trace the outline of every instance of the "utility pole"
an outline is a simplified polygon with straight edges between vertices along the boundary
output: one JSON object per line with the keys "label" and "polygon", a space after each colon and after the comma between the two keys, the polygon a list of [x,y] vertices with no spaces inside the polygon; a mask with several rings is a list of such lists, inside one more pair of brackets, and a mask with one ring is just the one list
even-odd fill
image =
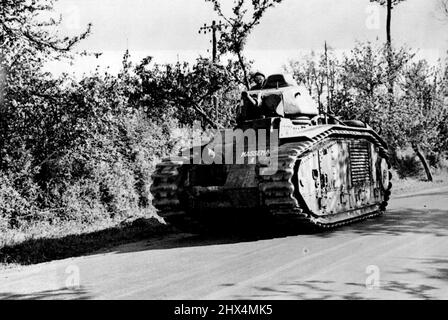
{"label": "utility pole", "polygon": [[324,46],[325,50],[325,54],[326,72],[326,76],[327,94],[327,104],[325,110],[325,121],[326,125],[328,123],[328,119],[327,116],[329,112],[330,108],[330,94],[329,75],[328,54],[327,41],[326,43],[326,40]]}
{"label": "utility pole", "polygon": [[[226,27],[225,25],[220,22],[218,23],[217,24],[215,20],[213,20],[211,25],[204,24],[204,26],[199,29],[199,35],[202,31],[202,33],[206,34],[210,32],[212,33],[212,60],[213,64],[215,64],[217,59],[217,39],[216,32],[221,30]],[[213,103],[215,111],[215,119],[217,123],[219,117],[218,114],[218,103],[216,95],[213,95]]]}
{"label": "utility pole", "polygon": [[216,31],[220,31],[224,28],[226,28],[225,24],[224,24],[220,22],[218,23],[214,20],[213,20],[211,25],[204,24],[204,26],[199,29],[199,33],[203,33],[206,34],[210,32],[212,33],[212,59],[213,63],[215,63],[217,58],[217,40]]}

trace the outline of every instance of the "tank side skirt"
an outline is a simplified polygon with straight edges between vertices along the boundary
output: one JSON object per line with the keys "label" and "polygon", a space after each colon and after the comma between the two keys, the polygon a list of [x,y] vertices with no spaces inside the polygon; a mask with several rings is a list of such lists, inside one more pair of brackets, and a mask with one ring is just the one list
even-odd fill
{"label": "tank side skirt", "polygon": [[301,160],[311,153],[319,149],[320,146],[329,142],[328,138],[360,138],[368,140],[378,147],[380,157],[388,160],[387,150],[382,140],[378,140],[376,136],[364,130],[342,130],[339,128],[334,128],[321,133],[307,141],[283,144],[279,147],[278,152],[273,156],[278,156],[278,170],[272,175],[261,175],[260,189],[265,206],[274,214],[278,215],[282,214],[295,215],[300,218],[317,226],[325,228],[335,227],[379,215],[385,210],[390,194],[390,186],[385,190],[384,197],[384,201],[380,204],[376,204],[363,207],[334,214],[317,217],[309,211],[302,197],[297,195],[297,191],[294,185],[298,186],[299,181],[293,181]]}

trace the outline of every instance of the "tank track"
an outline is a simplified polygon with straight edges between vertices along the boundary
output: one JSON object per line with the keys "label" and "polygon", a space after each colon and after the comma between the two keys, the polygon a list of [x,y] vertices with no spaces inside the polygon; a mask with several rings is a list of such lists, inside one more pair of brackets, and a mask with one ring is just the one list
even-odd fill
{"label": "tank track", "polygon": [[150,191],[153,196],[152,203],[157,210],[162,213],[162,218],[167,222],[182,232],[198,234],[202,234],[209,231],[207,226],[195,216],[186,214],[187,210],[182,207],[180,198],[181,190],[178,186],[182,185],[182,167],[186,161],[179,160],[175,161],[168,158],[157,164],[152,176],[153,183],[150,188]]}
{"label": "tank track", "polygon": [[[381,215],[387,206],[390,195],[391,182],[385,192],[385,198],[380,206],[380,210],[360,216],[345,219],[335,222],[323,222],[321,218],[315,217],[300,206],[299,202],[294,195],[295,188],[292,180],[295,173],[295,164],[306,154],[314,150],[318,144],[330,136],[359,138],[362,137],[371,139],[379,148],[379,153],[381,157],[388,159],[387,151],[375,137],[367,133],[358,131],[331,129],[321,134],[314,137],[311,141],[288,143],[280,146],[277,153],[270,155],[278,157],[278,170],[273,174],[267,174],[271,168],[260,168],[260,173],[259,177],[262,181],[260,188],[265,205],[272,214],[277,215],[285,215],[296,216],[297,219],[306,224],[311,223],[314,227],[323,228],[334,228]],[[392,176],[389,171],[389,178]],[[338,215],[345,214],[340,212]]]}
{"label": "tank track", "polygon": [[179,188],[181,176],[181,168],[184,162],[182,160],[176,161],[169,159],[164,159],[161,163],[157,164],[154,172],[152,175],[153,182],[150,188],[151,193],[153,197],[152,203],[155,208],[167,214],[175,214],[183,211],[180,205],[179,192]]}

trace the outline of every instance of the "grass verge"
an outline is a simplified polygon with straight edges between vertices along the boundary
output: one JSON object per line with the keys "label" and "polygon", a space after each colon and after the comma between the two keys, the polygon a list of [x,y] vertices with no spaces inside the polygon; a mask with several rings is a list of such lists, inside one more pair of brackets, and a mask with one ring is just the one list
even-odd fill
{"label": "grass verge", "polygon": [[0,248],[0,269],[7,269],[21,265],[28,265],[90,254],[101,249],[105,249],[123,244],[165,235],[172,232],[172,228],[153,216],[143,217],[116,223],[115,221],[104,222],[100,225],[91,225],[87,226],[72,222],[64,223],[56,227],[42,224],[35,225],[19,232],[11,233],[8,238],[4,234],[2,237],[3,244]]}
{"label": "grass verge", "polygon": [[399,179],[397,174],[393,170],[392,181],[392,195],[397,195],[421,191],[427,189],[431,189],[441,187],[448,186],[448,172],[442,172],[434,175],[432,182],[427,181],[421,177],[411,177],[403,179]]}

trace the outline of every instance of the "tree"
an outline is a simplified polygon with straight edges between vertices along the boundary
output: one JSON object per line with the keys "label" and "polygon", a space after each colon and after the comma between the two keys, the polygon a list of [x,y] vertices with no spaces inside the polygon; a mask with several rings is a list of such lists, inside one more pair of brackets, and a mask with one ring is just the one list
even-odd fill
{"label": "tree", "polygon": [[[237,86],[228,73],[228,66],[222,66],[204,58],[198,58],[194,64],[182,63],[162,65],[152,65],[150,57],[145,59],[135,67],[137,93],[131,97],[131,103],[138,108],[143,108],[151,120],[162,123],[168,118],[177,118],[181,124],[190,125],[199,117],[204,120],[204,124],[214,127],[221,127],[229,124],[234,116],[234,108],[238,102],[230,97],[231,93]],[[219,122],[213,120],[215,111],[213,105],[212,98],[215,94],[223,97],[219,114]]]}
{"label": "tree", "polygon": [[[45,152],[48,148],[32,140],[37,139],[43,142],[50,139],[44,139],[46,129],[50,130],[53,125],[57,125],[58,118],[55,114],[51,115],[59,106],[60,86],[61,80],[52,79],[50,74],[42,72],[42,66],[46,60],[72,57],[72,50],[74,46],[89,35],[91,28],[90,23],[84,32],[72,37],[63,37],[56,32],[63,19],[56,20],[51,16],[54,0],[2,0],[2,13],[0,21],[0,58],[1,78],[0,133],[3,146],[0,150],[0,158],[3,160],[8,158],[4,153],[18,148],[23,145],[36,149],[36,154],[44,158],[49,155]],[[37,149],[40,145],[44,149]],[[51,121],[45,123],[44,119]],[[4,143],[9,143],[8,147]]]}
{"label": "tree", "polygon": [[391,28],[392,12],[393,8],[401,2],[406,1],[404,0],[370,0],[370,2],[374,2],[378,3],[382,6],[385,6],[387,10],[386,23],[386,40],[388,45],[390,46],[392,42],[391,32]]}
{"label": "tree", "polygon": [[302,59],[289,61],[289,64],[283,67],[285,71],[294,75],[298,82],[303,84],[308,90],[310,94],[317,102],[320,111],[324,111],[325,104],[323,95],[327,94],[326,105],[328,109],[333,104],[336,85],[336,71],[335,69],[337,62],[331,51],[326,51],[318,56],[313,50],[310,55],[304,56]]}
{"label": "tree", "polygon": [[204,1],[212,3],[215,11],[224,21],[226,28],[221,31],[218,43],[218,49],[220,54],[230,53],[236,55],[240,67],[243,75],[243,80],[242,82],[249,90],[250,84],[248,65],[243,53],[247,40],[247,38],[251,32],[260,22],[263,16],[268,9],[280,3],[283,0],[236,0],[231,10],[233,14],[229,15],[224,13],[221,3],[221,0],[206,0]]}
{"label": "tree", "polygon": [[[323,57],[313,54],[297,61],[292,61],[285,69],[293,73],[298,79],[304,83],[315,100],[322,104],[320,97],[324,92],[333,91],[331,98],[332,112],[343,119],[357,119],[369,124],[384,137],[390,147],[392,158],[397,166],[402,159],[396,157],[398,149],[404,149],[411,146],[422,164],[428,179],[432,179],[430,165],[435,165],[440,158],[446,154],[448,129],[447,123],[448,115],[448,108],[446,104],[448,93],[448,72],[442,67],[431,67],[424,61],[413,62],[414,53],[407,48],[393,49],[390,53],[386,45],[382,46],[374,46],[369,43],[360,43],[339,61],[333,57],[328,58],[333,68],[327,72]],[[396,89],[393,96],[395,103],[393,110],[388,107],[388,59],[392,55],[392,72],[397,76]]]}
{"label": "tree", "polygon": [[[30,79],[35,73],[40,72],[44,62],[51,59],[59,59],[65,57],[72,58],[72,50],[78,43],[89,35],[91,30],[91,24],[88,25],[85,31],[78,35],[72,37],[60,36],[57,31],[62,21],[62,17],[57,20],[50,16],[54,5],[54,0],[1,0],[0,39],[0,65],[2,72],[2,102],[7,104],[10,98],[14,98],[14,90],[18,88],[15,81],[21,77],[23,79]],[[31,96],[39,96],[51,99],[50,95],[45,94],[45,91],[39,90],[29,90]]]}
{"label": "tree", "polygon": [[357,119],[367,123],[380,133],[384,129],[382,125],[384,116],[386,102],[385,98],[386,72],[387,65],[384,57],[382,48],[373,46],[369,43],[359,44],[351,50],[350,54],[345,56],[339,66],[339,71],[338,80],[340,86],[336,92],[335,97],[336,101],[334,110],[336,114],[346,119]]}
{"label": "tree", "polygon": [[[396,5],[406,0],[369,0],[372,2],[376,2],[383,6],[386,6],[387,11],[386,24],[386,56],[388,68],[387,69],[387,88],[388,96],[389,112],[392,113],[392,109],[396,107],[396,103],[395,99],[394,88],[398,75],[396,71],[402,69],[399,67],[397,69],[397,64],[399,65],[401,63],[394,60],[394,51],[392,45],[391,23],[392,17],[392,11]],[[424,167],[429,181],[432,181],[432,176],[428,165],[426,159],[420,150],[419,141],[415,141],[411,143],[415,152],[416,152]],[[442,3],[446,1],[442,0]]]}
{"label": "tree", "polygon": [[402,124],[401,127],[408,143],[409,143],[423,165],[428,181],[434,180],[427,160],[422,149],[429,150],[434,149],[438,139],[439,121],[445,116],[445,112],[441,106],[437,91],[438,71],[436,68],[430,67],[426,61],[418,61],[408,66],[403,73],[403,80],[401,85],[403,92],[399,102],[401,112],[400,112]]}
{"label": "tree", "polygon": [[84,39],[90,34],[91,28],[91,24],[88,25],[85,31],[78,35],[71,37],[61,36],[57,33],[57,29],[60,25],[62,21],[62,17],[57,20],[51,16],[54,4],[54,0],[1,0],[2,12],[0,23],[0,46],[2,54],[3,63],[10,69],[17,65],[26,61],[37,63],[50,59],[59,58],[62,56],[68,56],[77,43]]}
{"label": "tree", "polygon": [[393,68],[392,45],[391,24],[392,16],[392,12],[393,8],[401,2],[406,0],[370,0],[370,2],[376,2],[383,6],[386,6],[387,11],[386,24],[386,40],[387,60],[389,68],[388,71],[388,86],[389,104],[389,108],[393,108],[394,102],[394,85],[396,76],[393,72]]}
{"label": "tree", "polygon": [[[1,0],[0,17],[0,174],[4,175],[12,183],[11,187],[28,203],[34,203],[38,199],[42,200],[36,178],[43,173],[42,166],[57,152],[62,150],[67,146],[61,141],[53,137],[60,135],[67,137],[67,142],[71,141],[62,128],[65,124],[63,116],[67,110],[63,109],[62,79],[55,79],[48,73],[42,71],[43,64],[50,59],[71,58],[74,46],[89,35],[91,28],[90,23],[81,34],[71,37],[65,37],[58,34],[57,29],[63,20],[51,17],[54,0]],[[26,213],[19,210],[20,215]]]}

